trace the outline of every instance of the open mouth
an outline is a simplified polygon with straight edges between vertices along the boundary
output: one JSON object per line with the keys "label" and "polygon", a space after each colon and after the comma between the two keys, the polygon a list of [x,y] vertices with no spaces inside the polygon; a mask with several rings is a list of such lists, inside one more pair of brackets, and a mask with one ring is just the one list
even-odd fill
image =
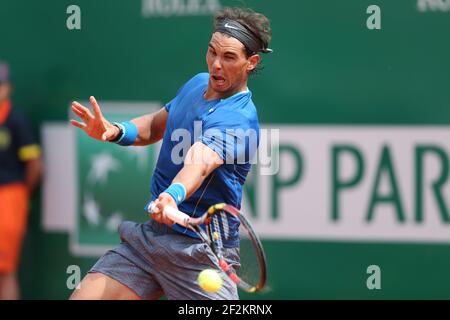
{"label": "open mouth", "polygon": [[224,84],[226,79],[223,77],[219,75],[212,75],[213,80],[217,83],[220,84]]}

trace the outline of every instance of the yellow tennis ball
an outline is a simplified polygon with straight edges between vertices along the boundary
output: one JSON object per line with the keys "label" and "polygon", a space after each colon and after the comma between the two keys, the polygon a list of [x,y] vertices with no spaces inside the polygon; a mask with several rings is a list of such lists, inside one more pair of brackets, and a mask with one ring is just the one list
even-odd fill
{"label": "yellow tennis ball", "polygon": [[199,273],[198,280],[199,286],[204,290],[212,293],[216,292],[221,288],[223,281],[218,271],[217,271],[213,269],[206,269]]}

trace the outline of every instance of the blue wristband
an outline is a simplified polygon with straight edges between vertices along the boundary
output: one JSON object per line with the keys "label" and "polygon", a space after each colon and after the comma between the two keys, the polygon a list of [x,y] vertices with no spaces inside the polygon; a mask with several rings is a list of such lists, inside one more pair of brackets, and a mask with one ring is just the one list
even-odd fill
{"label": "blue wristband", "polygon": [[173,183],[163,192],[165,192],[171,195],[172,197],[175,201],[177,205],[177,206],[185,200],[187,193],[185,186],[181,183]]}
{"label": "blue wristband", "polygon": [[121,128],[122,134],[118,140],[114,142],[122,146],[128,146],[133,145],[137,138],[138,132],[136,125],[131,122],[126,122],[116,123],[117,122],[113,123]]}

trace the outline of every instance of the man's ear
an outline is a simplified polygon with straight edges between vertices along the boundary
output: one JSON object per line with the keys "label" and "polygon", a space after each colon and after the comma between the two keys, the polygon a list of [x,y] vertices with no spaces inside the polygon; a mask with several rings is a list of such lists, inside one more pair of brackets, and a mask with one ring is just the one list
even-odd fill
{"label": "man's ear", "polygon": [[257,65],[259,64],[261,59],[259,55],[258,54],[254,54],[248,58],[247,71],[249,73],[256,69]]}

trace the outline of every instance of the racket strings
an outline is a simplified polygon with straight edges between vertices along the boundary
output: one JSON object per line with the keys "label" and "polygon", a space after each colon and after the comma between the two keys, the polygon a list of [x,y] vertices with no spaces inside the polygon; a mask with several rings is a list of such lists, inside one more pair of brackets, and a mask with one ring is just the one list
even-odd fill
{"label": "racket strings", "polygon": [[217,215],[214,215],[211,222],[212,224],[212,240],[215,241],[216,244],[218,248],[223,248],[223,244],[222,237],[224,236],[224,232],[221,231],[221,223],[218,221],[221,220],[221,216],[216,214]]}
{"label": "racket strings", "polygon": [[[208,228],[208,234],[213,243],[213,250],[228,263],[232,270],[241,280],[240,287],[245,290],[250,291],[259,290],[264,286],[266,275],[266,265],[264,253],[261,244],[248,220],[236,210],[238,212],[228,211],[226,207],[225,209],[215,213],[211,218]],[[223,243],[235,236],[230,234],[229,219],[231,215],[239,218],[239,246],[238,250],[228,249],[224,248]]]}
{"label": "racket strings", "polygon": [[244,281],[248,284],[252,286],[256,286],[260,283],[261,275],[261,269],[257,253],[254,242],[251,235],[245,227],[241,224],[239,229],[240,239],[240,267],[237,271],[238,276]]}

